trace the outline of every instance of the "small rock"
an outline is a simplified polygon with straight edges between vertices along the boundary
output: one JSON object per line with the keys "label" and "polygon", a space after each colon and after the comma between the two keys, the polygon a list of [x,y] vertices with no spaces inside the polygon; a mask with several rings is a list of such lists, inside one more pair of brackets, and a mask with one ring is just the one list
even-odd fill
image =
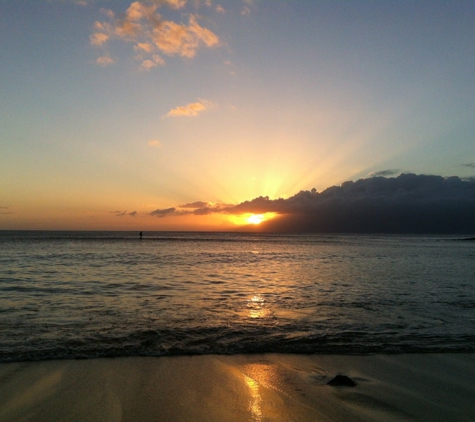
{"label": "small rock", "polygon": [[338,375],[335,377],[327,383],[327,385],[334,386],[338,386],[353,387],[357,385],[356,383],[347,376],[343,375]]}

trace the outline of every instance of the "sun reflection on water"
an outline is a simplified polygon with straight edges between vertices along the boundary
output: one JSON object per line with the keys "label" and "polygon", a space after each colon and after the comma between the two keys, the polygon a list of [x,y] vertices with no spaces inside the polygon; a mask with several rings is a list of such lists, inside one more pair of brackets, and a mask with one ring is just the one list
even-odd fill
{"label": "sun reflection on water", "polygon": [[247,301],[247,305],[248,315],[251,319],[265,318],[271,315],[271,310],[266,307],[266,303],[264,299],[259,295],[255,295]]}

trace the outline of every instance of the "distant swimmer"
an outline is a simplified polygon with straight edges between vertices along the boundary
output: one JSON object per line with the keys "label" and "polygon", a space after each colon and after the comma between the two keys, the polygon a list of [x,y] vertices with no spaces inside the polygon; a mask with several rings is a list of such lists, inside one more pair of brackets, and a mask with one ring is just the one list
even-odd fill
{"label": "distant swimmer", "polygon": [[139,234],[140,238],[141,240],[143,236],[143,233],[142,230]]}

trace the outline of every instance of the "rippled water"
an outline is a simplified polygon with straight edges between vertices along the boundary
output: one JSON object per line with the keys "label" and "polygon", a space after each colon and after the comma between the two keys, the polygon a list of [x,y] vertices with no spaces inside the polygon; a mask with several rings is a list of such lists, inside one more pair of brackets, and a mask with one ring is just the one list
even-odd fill
{"label": "rippled water", "polygon": [[135,232],[0,232],[0,360],[38,360],[52,358],[85,358],[103,356],[271,352],[325,353],[413,352],[418,351],[475,351],[475,242],[448,237],[332,235],[267,235],[211,233],[146,233],[141,241]]}

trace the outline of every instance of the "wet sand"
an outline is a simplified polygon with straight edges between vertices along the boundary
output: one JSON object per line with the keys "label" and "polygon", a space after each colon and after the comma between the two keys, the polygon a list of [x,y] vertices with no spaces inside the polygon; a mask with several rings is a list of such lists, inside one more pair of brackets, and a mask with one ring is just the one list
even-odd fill
{"label": "wet sand", "polygon": [[[89,421],[188,421],[256,421],[391,421],[414,420],[437,421],[475,421],[475,354],[428,354],[360,356],[263,354],[259,355],[162,357],[156,358],[126,358],[9,363],[0,364],[0,421]],[[339,374],[346,375],[356,382],[356,387],[332,387],[326,383]]]}

